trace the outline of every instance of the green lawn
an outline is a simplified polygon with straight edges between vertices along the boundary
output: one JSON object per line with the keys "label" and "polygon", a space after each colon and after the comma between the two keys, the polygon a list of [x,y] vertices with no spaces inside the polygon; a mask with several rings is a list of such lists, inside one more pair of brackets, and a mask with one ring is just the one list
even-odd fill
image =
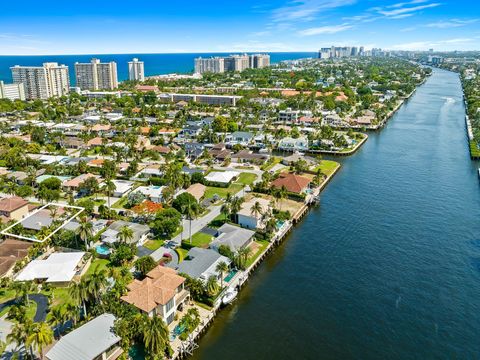
{"label": "green lawn", "polygon": [[128,199],[127,196],[125,196],[121,198],[111,206],[112,208],[119,209],[123,209]]}
{"label": "green lawn", "polygon": [[224,214],[220,214],[212,220],[208,225],[210,227],[214,228],[218,228],[222,226],[226,221],[225,215]]}
{"label": "green lawn", "polygon": [[269,242],[265,240],[258,240],[260,241],[255,241],[259,246],[259,247],[256,253],[254,254],[248,259],[246,264],[247,268],[252,265],[257,258],[263,253],[269,244]]}
{"label": "green lawn", "polygon": [[[30,300],[30,302],[26,310],[26,314],[28,318],[33,320],[34,316],[36,312],[37,306],[36,302],[32,300]],[[6,307],[0,312],[0,317],[1,317],[8,313],[10,306]]]}
{"label": "green lawn", "polygon": [[[201,247],[206,248],[208,245],[212,240],[212,236],[208,234],[200,232],[198,232],[192,235],[192,245],[196,247]],[[188,237],[183,240],[186,243],[190,244],[190,240]]]}
{"label": "green lawn", "polygon": [[233,183],[227,188],[214,187],[208,186],[206,189],[206,191],[204,196],[206,199],[211,198],[216,194],[217,195],[221,198],[226,198],[228,193],[234,194],[239,192],[242,188],[242,185],[237,183]]}
{"label": "green lawn", "polygon": [[273,157],[263,165],[261,166],[261,170],[265,171],[269,171],[270,170],[276,165],[280,163],[282,159],[279,157]]}
{"label": "green lawn", "polygon": [[175,250],[177,253],[179,257],[179,263],[181,263],[185,258],[187,256],[188,250],[184,249],[180,247],[175,248]]}
{"label": "green lawn", "polygon": [[164,243],[164,240],[158,239],[154,239],[156,240],[149,240],[146,242],[145,242],[143,246],[148,249],[154,251],[161,247]]}
{"label": "green lawn", "polygon": [[0,303],[2,303],[14,298],[15,296],[15,291],[13,290],[5,289],[1,289],[0,292]]}
{"label": "green lawn", "polygon": [[322,172],[324,174],[328,176],[332,174],[335,170],[339,163],[329,160],[321,160],[320,164],[314,170],[314,172],[316,172],[320,169]]}
{"label": "green lawn", "polygon": [[98,258],[96,259],[94,259],[91,264],[84,276],[87,276],[93,274],[93,273],[96,269],[101,270],[107,267],[110,262],[108,259],[104,259]]}
{"label": "green lawn", "polygon": [[243,184],[246,185],[250,185],[256,180],[257,176],[256,174],[252,173],[245,172],[240,174],[236,182],[237,183]]}

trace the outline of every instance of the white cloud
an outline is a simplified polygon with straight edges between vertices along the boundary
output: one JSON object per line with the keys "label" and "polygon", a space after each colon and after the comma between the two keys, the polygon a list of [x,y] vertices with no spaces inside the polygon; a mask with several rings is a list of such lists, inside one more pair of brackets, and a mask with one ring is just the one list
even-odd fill
{"label": "white cloud", "polygon": [[417,12],[428,8],[432,8],[442,5],[439,3],[429,3],[431,4],[419,5],[421,6],[407,7],[403,7],[397,8],[393,10],[378,10],[378,14],[379,13],[385,16],[390,17],[396,16],[404,14]]}
{"label": "white cloud", "polygon": [[446,47],[458,45],[464,45],[470,43],[475,40],[471,38],[454,38],[450,39],[435,41],[419,41],[394,45],[389,47],[390,49],[395,50],[426,50],[432,48],[441,47],[445,48]]}
{"label": "white cloud", "polygon": [[438,28],[442,29],[449,28],[461,27],[474,23],[478,21],[478,19],[465,20],[455,19],[450,19],[452,20],[439,21],[432,23],[430,23],[426,25],[427,27]]}
{"label": "white cloud", "polygon": [[354,4],[357,0],[293,0],[286,5],[273,10],[272,15],[273,21],[283,21],[302,20],[306,21],[313,20],[321,11],[345,6]]}
{"label": "white cloud", "polygon": [[351,29],[353,25],[346,24],[342,24],[340,25],[324,26],[311,28],[303,30],[298,32],[300,36],[308,36],[326,34],[334,34]]}

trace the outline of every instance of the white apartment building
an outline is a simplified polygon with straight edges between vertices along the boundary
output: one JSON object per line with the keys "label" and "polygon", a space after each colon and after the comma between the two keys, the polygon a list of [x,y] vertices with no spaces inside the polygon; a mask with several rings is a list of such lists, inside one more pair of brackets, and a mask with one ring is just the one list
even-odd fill
{"label": "white apartment building", "polygon": [[44,63],[42,67],[36,66],[22,66],[16,65],[11,68],[13,80],[14,84],[23,84],[25,96],[26,99],[47,99],[51,97],[67,95],[69,92],[70,86],[68,66],[63,65],[53,62],[49,63]]}
{"label": "white apartment building", "polygon": [[76,86],[81,88],[83,90],[97,90],[114,89],[118,87],[117,66],[116,62],[101,63],[99,59],[93,58],[90,63],[75,63]]}
{"label": "white apartment building", "polygon": [[225,62],[224,58],[218,57],[206,58],[202,58],[200,57],[195,59],[195,73],[201,74],[204,73],[208,72],[215,73],[221,73],[225,72]]}
{"label": "white apartment building", "polygon": [[250,68],[262,68],[270,66],[270,55],[266,54],[252,54],[254,55],[250,55]]}
{"label": "white apartment building", "polygon": [[15,84],[6,84],[5,85],[3,81],[0,81],[0,98],[3,98],[12,100],[25,100],[25,92],[23,83]]}
{"label": "white apartment building", "polygon": [[145,80],[144,71],[144,63],[143,61],[139,61],[137,58],[133,58],[132,61],[128,62],[129,78],[129,80],[134,81],[143,81]]}

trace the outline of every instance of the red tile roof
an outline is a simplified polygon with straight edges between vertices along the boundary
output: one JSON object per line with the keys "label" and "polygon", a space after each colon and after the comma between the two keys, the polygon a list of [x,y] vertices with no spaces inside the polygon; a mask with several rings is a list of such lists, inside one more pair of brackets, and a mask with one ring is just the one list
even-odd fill
{"label": "red tile roof", "polygon": [[280,188],[285,187],[287,191],[296,193],[300,193],[304,191],[311,181],[310,179],[295,174],[289,173],[282,173],[277,179],[272,182],[272,186],[276,188]]}

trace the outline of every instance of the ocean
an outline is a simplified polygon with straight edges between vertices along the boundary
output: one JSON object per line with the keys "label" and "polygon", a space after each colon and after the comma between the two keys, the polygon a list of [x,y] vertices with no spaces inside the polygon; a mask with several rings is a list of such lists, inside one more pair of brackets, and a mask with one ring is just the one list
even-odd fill
{"label": "ocean", "polygon": [[[28,66],[40,66],[45,62],[56,62],[69,66],[70,78],[71,86],[75,84],[74,62],[90,62],[91,58],[98,58],[103,62],[115,61],[117,64],[117,69],[119,81],[128,80],[128,62],[133,58],[137,58],[145,62],[145,75],[148,76],[173,73],[186,73],[193,72],[194,66],[194,61],[195,57],[226,56],[231,54],[229,53],[179,53],[177,54],[120,54],[98,55],[93,54],[87,55],[56,55],[34,56],[0,56],[0,80],[8,83],[12,82],[11,72],[10,67],[15,65]],[[275,52],[269,53],[271,57],[271,63],[277,63],[283,60],[291,60],[310,57],[316,57],[318,53],[312,52]]]}

